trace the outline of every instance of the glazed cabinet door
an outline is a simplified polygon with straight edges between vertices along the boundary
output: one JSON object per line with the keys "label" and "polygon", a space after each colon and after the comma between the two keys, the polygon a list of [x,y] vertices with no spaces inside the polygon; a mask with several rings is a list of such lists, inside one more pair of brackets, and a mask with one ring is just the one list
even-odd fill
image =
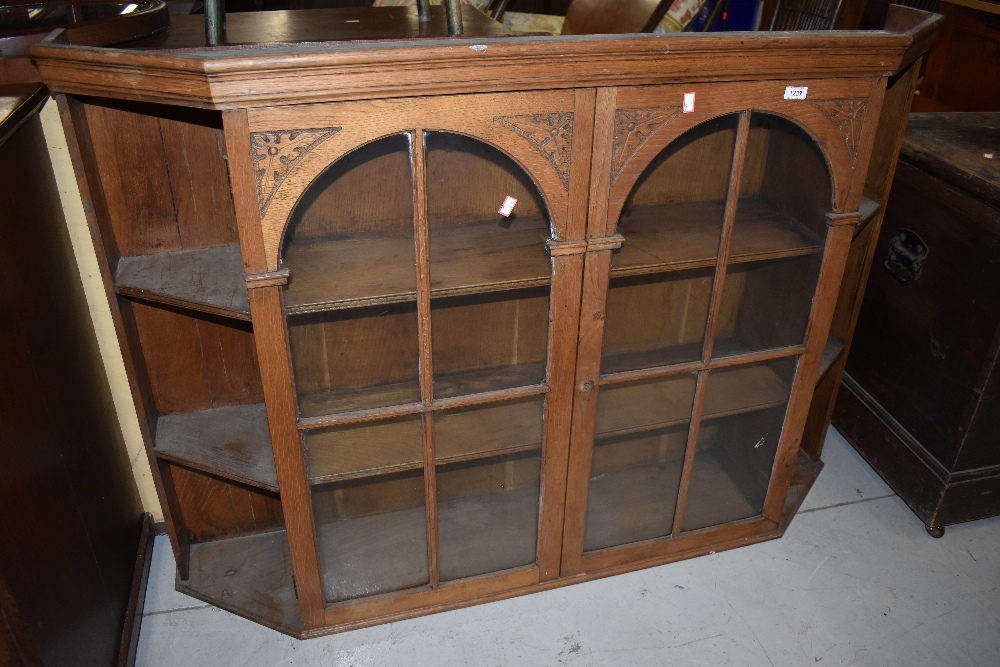
{"label": "glazed cabinet door", "polygon": [[832,252],[830,226],[850,197],[851,175],[861,142],[865,106],[873,81],[810,85],[806,100],[783,95],[788,82],[608,89],[599,90],[588,254],[586,263],[562,574],[605,568],[640,559],[664,558],[774,529],[789,481],[783,467],[794,461],[798,418],[789,402],[816,380],[812,360],[822,349],[829,322],[816,324],[819,298],[834,280],[840,251]]}
{"label": "glazed cabinet door", "polygon": [[326,624],[345,624],[376,614],[400,613],[530,584],[558,574],[573,359],[552,352],[575,342],[582,258],[552,251],[583,237],[585,214],[570,207],[571,196],[585,197],[593,98],[571,92],[552,94],[512,94],[381,101],[254,111],[249,116],[267,254],[275,275],[288,274],[282,297],[300,437],[310,501],[307,531],[318,555]]}

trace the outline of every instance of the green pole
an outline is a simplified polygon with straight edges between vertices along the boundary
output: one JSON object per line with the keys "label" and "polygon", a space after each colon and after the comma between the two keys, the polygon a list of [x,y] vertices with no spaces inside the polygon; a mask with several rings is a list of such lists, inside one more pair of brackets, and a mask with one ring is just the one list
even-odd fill
{"label": "green pole", "polygon": [[226,24],[225,13],[225,0],[204,0],[205,29],[206,41],[209,45],[218,45],[225,41]]}
{"label": "green pole", "polygon": [[449,35],[459,35],[463,34],[463,24],[461,11],[460,0],[444,0],[446,7],[447,23]]}

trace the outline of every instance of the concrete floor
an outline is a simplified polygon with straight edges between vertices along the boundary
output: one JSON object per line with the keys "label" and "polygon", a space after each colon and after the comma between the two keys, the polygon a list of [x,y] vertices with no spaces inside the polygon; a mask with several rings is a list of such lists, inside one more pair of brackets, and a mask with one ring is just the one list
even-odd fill
{"label": "concrete floor", "polygon": [[1000,517],[949,527],[943,540],[930,539],[920,522],[836,432],[830,432],[824,455],[825,469],[783,539],[713,555],[523,597],[307,641],[296,640],[173,591],[174,561],[165,537],[157,538],[136,662],[138,666],[377,665],[587,666],[592,665],[821,666],[852,665],[1000,666]]}

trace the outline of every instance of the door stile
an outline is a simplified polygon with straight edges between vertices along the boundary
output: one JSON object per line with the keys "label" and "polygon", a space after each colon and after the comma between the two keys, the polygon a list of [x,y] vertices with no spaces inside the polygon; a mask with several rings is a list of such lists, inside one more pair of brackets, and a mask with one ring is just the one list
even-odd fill
{"label": "door stile", "polygon": [[782,431],[762,515],[773,522],[779,522],[784,508],[784,499],[795,469],[801,436],[790,438],[789,433],[799,433],[804,428],[818,375],[826,342],[836,307],[839,287],[842,280],[855,226],[860,218],[860,213],[828,214],[829,231],[824,249],[824,256],[815,294],[824,296],[815,299],[807,329],[807,349],[812,350],[800,358]]}
{"label": "door stile", "polygon": [[[567,484],[577,350],[582,288],[581,284],[585,252],[552,256],[547,380],[549,391],[545,401],[537,557],[540,581],[552,580],[559,576],[563,549]],[[566,229],[560,236],[571,243],[586,236],[591,149],[594,136],[596,89],[581,89],[574,92],[574,128],[569,200]]]}
{"label": "door stile", "polygon": [[[725,280],[731,242],[733,237],[750,127],[750,111],[744,111],[740,113],[727,192],[723,222],[703,344],[702,363],[707,364],[711,361],[723,298]],[[704,369],[699,371],[692,410],[692,418],[688,434],[672,529],[672,537],[680,535],[695,460],[709,371]]]}
{"label": "door stile", "polygon": [[[429,258],[429,233],[427,209],[426,176],[426,159],[423,130],[417,128],[411,135],[411,153],[416,262],[416,290],[418,317],[419,361],[421,400],[424,407],[429,407],[433,401],[433,352],[431,335],[431,296]],[[421,415],[424,461],[424,480],[430,585],[434,589],[439,583],[437,503],[435,455],[433,425],[433,416],[429,411]]]}
{"label": "door stile", "polygon": [[[305,630],[324,625],[325,600],[321,578],[318,550],[302,440],[297,427],[297,406],[287,332],[284,319],[283,287],[270,280],[248,281],[249,304],[277,475],[297,595]],[[249,130],[245,110],[223,112],[223,131],[241,248],[247,275],[268,276],[253,169]]]}
{"label": "door stile", "polygon": [[[607,292],[612,253],[610,249],[586,251],[581,257],[582,271],[576,347],[576,371],[570,393],[572,408],[565,500],[565,517],[562,534],[561,576],[581,572],[582,558],[597,401]],[[614,233],[614,225],[608,232],[607,209],[609,195],[614,123],[617,88],[596,88],[593,122],[591,160],[588,171],[590,186],[588,196],[586,238],[602,238]]]}

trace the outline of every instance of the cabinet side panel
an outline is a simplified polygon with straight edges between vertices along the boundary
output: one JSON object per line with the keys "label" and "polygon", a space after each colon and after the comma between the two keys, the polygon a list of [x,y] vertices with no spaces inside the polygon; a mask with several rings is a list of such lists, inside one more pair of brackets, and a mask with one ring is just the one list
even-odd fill
{"label": "cabinet side panel", "polygon": [[264,402],[253,336],[248,329],[201,319],[197,324],[206,376],[214,407]]}
{"label": "cabinet side panel", "polygon": [[171,466],[171,473],[179,507],[191,542],[200,542],[282,529],[284,525],[281,505],[277,497],[240,485],[226,482],[211,476],[195,472],[179,466]]}
{"label": "cabinet side panel", "polygon": [[201,350],[197,320],[166,309],[133,302],[132,311],[157,413],[165,414],[212,408],[212,398],[205,371]]}
{"label": "cabinet side panel", "polygon": [[85,111],[101,185],[118,249],[124,255],[136,255],[177,250],[182,247],[172,202],[165,157],[158,120],[154,117],[115,108],[87,103]]}
{"label": "cabinet side panel", "polygon": [[217,113],[192,110],[186,110],[191,117],[182,119],[160,118],[159,123],[180,241],[185,249],[210,247],[237,243],[235,214],[228,179],[226,162],[222,153],[221,120]]}

